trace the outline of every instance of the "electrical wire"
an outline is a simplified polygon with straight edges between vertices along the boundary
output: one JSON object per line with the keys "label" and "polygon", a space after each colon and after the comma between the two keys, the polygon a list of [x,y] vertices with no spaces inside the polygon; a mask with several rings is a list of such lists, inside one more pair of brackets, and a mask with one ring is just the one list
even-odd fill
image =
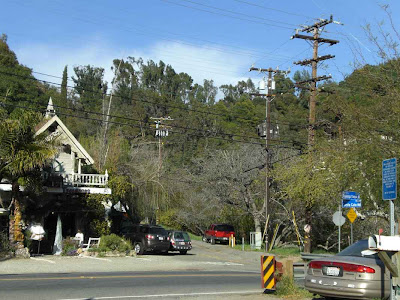
{"label": "electrical wire", "polygon": [[[213,44],[220,46],[229,47],[234,49],[238,49],[242,51],[244,51],[244,53],[254,54],[258,53],[261,54],[261,51],[255,49],[251,49],[245,48],[235,45],[212,41],[205,39],[200,38],[185,34],[168,31],[158,28],[153,28],[149,29],[158,33],[161,31],[171,35],[180,36],[182,36],[191,39]],[[112,17],[108,16],[103,16],[101,19],[102,24],[104,24],[104,20],[108,20]],[[143,28],[150,27],[148,26],[143,26],[143,24],[135,24],[135,26],[138,26]],[[124,8],[123,12],[126,12],[126,9]],[[61,4],[63,2],[57,1]],[[278,54],[277,54],[277,56],[283,56]],[[116,19],[120,21],[120,18]]]}
{"label": "electrical wire", "polygon": [[[137,28],[132,27],[128,27],[124,25],[118,24],[118,30],[122,30],[139,35],[147,36],[150,35],[156,36],[160,39],[173,42],[179,44],[193,46],[197,47],[199,45],[194,43],[178,40],[171,38],[166,37],[164,34],[144,32],[139,31]],[[201,46],[206,49],[209,49],[224,53],[231,53],[244,56],[249,56],[256,57],[260,55],[251,54],[249,51],[243,52],[245,51],[234,51],[227,49],[222,49],[219,47],[205,46]],[[111,19],[108,17],[104,18],[100,21],[91,20],[87,18],[83,18],[75,16],[68,16],[71,18],[78,20],[78,21],[96,25],[104,25],[106,20]],[[46,9],[49,11],[63,16],[66,14],[63,12],[59,12],[52,10]],[[181,35],[183,34],[169,33],[175,35]],[[240,48],[236,46],[232,47],[230,48]],[[217,43],[213,42],[213,44],[222,45]],[[25,5],[25,3],[21,3],[21,5]],[[107,22],[111,24],[113,23]],[[194,39],[196,38],[191,38]],[[200,40],[202,39],[197,39]],[[249,50],[252,51],[254,50]]]}
{"label": "electrical wire", "polygon": [[[219,15],[225,16],[230,18],[242,20],[254,23],[262,24],[265,25],[275,27],[286,29],[292,29],[292,28],[284,26],[272,24],[264,22],[253,20],[231,15],[220,13],[213,11],[192,6],[167,0],[161,0],[161,1],[179,6],[180,6],[192,9],[209,13]],[[204,6],[208,6],[197,3],[197,5]]]}
{"label": "electrical wire", "polygon": [[[240,140],[228,139],[223,138],[214,136],[206,136],[198,134],[175,131],[170,130],[172,131],[171,132],[187,136],[192,136],[204,138],[207,138],[232,142],[257,145],[264,146],[264,143],[259,143],[247,141]],[[41,112],[41,110],[37,108],[33,108],[10,103],[6,103],[2,102],[1,105],[12,106],[10,107],[18,108],[35,111],[36,112]],[[83,117],[75,115],[63,113],[57,113],[60,115],[88,120],[95,121],[101,123],[105,122],[104,121],[99,119],[87,117]],[[133,124],[129,123],[125,123],[113,121],[108,121],[108,123],[114,124],[139,128],[143,129],[143,126]],[[2,99],[7,100],[11,97],[6,97],[0,96]],[[150,127],[145,129],[151,129],[156,130],[156,129],[149,126]]]}
{"label": "electrical wire", "polygon": [[254,18],[265,21],[276,23],[278,23],[291,26],[295,26],[297,25],[285,22],[273,20],[255,16],[242,13],[229,10],[225,9],[200,3],[195,1],[189,0],[180,0],[182,1],[205,7],[214,9],[220,11],[227,12],[233,14],[241,15],[247,17]]}
{"label": "electrical wire", "polygon": [[[183,110],[188,111],[192,111],[198,113],[209,114],[217,116],[226,117],[224,118],[229,117],[228,115],[194,109],[179,106],[163,104],[136,98],[129,98],[129,100],[137,101],[155,105],[160,106],[166,108],[171,108]],[[25,76],[17,74],[6,72],[0,71],[0,74],[6,74],[4,75],[14,76],[27,79],[47,83],[45,84],[50,84],[54,85],[61,86],[61,84],[44,80],[37,79],[33,77]],[[252,121],[251,119],[236,117],[236,119],[241,120],[248,121]],[[118,98],[122,99],[126,99],[125,98],[121,96],[114,95],[112,96]],[[297,126],[297,125],[289,122],[287,122],[286,125],[295,126]],[[74,87],[70,86],[65,86],[70,89],[74,89]],[[86,90],[86,91],[91,92],[98,92],[96,91],[90,90]],[[279,124],[284,124],[285,122],[280,121]],[[110,94],[105,94],[105,96],[110,96]],[[298,126],[305,126],[306,124],[299,125]]]}
{"label": "electrical wire", "polygon": [[[222,131],[220,132],[216,132],[208,130],[205,130],[197,128],[180,126],[176,124],[170,124],[171,127],[180,129],[197,131],[199,132],[219,135],[223,136],[238,137],[254,139],[260,140],[260,138],[259,137],[255,137],[240,135],[236,134],[226,133]],[[79,108],[79,112],[81,112],[87,114],[91,114],[99,116],[112,118],[116,118],[124,120],[131,121],[147,123],[145,120],[142,120],[129,117],[125,117],[116,115],[102,113],[91,111],[80,109]],[[72,108],[64,106],[58,105],[53,104],[54,107],[59,108],[75,111],[78,111],[76,108]],[[36,104],[38,103],[30,100],[18,100],[21,102],[26,102],[32,104]],[[108,121],[104,121],[102,122],[108,123]],[[273,140],[271,139],[271,141],[275,141]]]}
{"label": "electrical wire", "polygon": [[267,7],[257,4],[246,1],[240,0],[234,0],[234,1],[256,7],[261,8],[266,10],[270,10],[279,12],[284,13],[290,15],[296,16],[309,18],[310,19],[314,19],[314,17],[311,17],[306,15],[295,13],[290,12],[279,9],[268,7]]}

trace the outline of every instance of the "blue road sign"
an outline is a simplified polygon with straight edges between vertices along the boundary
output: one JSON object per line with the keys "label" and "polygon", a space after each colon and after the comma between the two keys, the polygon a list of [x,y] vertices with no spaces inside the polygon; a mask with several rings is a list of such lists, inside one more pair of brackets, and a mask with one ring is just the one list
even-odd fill
{"label": "blue road sign", "polygon": [[344,191],[342,194],[342,208],[361,208],[361,202],[360,195],[358,192],[348,191]]}
{"label": "blue road sign", "polygon": [[397,165],[397,159],[395,158],[390,158],[392,159],[383,160],[382,163],[382,194],[383,200],[393,200],[397,198],[397,173],[396,169]]}

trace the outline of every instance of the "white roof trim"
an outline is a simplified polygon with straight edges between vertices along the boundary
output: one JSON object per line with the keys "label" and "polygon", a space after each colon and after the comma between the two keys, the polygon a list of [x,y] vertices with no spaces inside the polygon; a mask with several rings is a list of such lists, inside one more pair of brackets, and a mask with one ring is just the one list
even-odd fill
{"label": "white roof trim", "polygon": [[77,140],[64,124],[58,117],[57,115],[54,115],[51,119],[46,122],[40,129],[39,128],[35,134],[35,135],[39,135],[46,131],[54,122],[57,122],[58,124],[69,139],[70,140],[72,145],[79,151],[78,156],[85,159],[86,163],[89,164],[93,164],[94,162],[93,158],[92,158]]}

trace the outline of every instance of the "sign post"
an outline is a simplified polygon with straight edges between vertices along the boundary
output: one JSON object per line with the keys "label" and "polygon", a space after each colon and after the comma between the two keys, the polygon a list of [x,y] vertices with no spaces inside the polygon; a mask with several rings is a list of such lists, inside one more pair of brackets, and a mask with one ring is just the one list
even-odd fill
{"label": "sign post", "polygon": [[[390,200],[390,235],[393,236],[395,232],[394,231],[394,201],[397,197],[397,158],[390,158],[392,159],[382,160],[382,196],[383,200]],[[392,289],[391,292],[390,299],[394,299],[394,290],[392,284],[392,275],[390,275],[391,281],[391,285]]]}
{"label": "sign post", "polygon": [[351,226],[351,236],[350,243],[353,244],[353,223],[357,217],[357,214],[353,207],[352,207],[347,214],[348,219],[350,220]]}
{"label": "sign post", "polygon": [[358,192],[350,191],[344,191],[342,194],[342,208],[350,208],[349,212],[347,213],[347,217],[348,217],[350,221],[351,233],[350,243],[353,244],[353,223],[357,216],[356,212],[355,212],[354,208],[361,208],[361,200],[360,195]]}
{"label": "sign post", "polygon": [[341,236],[341,226],[345,223],[345,219],[342,214],[341,210],[341,206],[339,204],[339,210],[334,213],[332,219],[335,225],[339,227],[338,234],[338,251],[339,253],[341,249],[340,248],[341,242],[340,244]]}
{"label": "sign post", "polygon": [[397,163],[397,158],[390,158],[392,159],[382,160],[382,194],[383,200],[390,200],[390,235],[393,236],[394,234],[394,204],[393,200],[397,199],[397,169],[396,171]]}

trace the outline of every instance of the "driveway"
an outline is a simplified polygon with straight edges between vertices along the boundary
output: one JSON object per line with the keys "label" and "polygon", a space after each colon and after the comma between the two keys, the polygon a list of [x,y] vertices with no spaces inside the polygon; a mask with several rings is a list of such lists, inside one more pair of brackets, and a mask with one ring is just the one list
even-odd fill
{"label": "driveway", "polygon": [[50,255],[34,257],[27,259],[11,259],[0,262],[0,274],[18,274],[41,273],[88,272],[108,272],[113,271],[117,272],[130,271],[169,271],[173,270],[180,271],[187,270],[210,271],[219,271],[223,270],[232,271],[248,271],[258,273],[260,272],[260,255],[263,253],[251,252],[244,252],[231,249],[225,245],[212,245],[197,241],[193,241],[193,249],[183,256],[177,252],[171,252],[166,255],[155,254],[151,254],[134,257],[102,257],[80,256],[54,256]]}

